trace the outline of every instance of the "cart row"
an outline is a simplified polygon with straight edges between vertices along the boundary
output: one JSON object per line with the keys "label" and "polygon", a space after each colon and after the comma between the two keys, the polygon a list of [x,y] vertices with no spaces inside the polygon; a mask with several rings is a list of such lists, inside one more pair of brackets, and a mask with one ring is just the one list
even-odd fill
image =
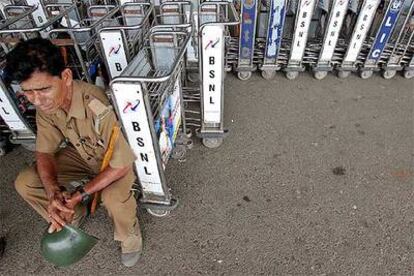
{"label": "cart row", "polygon": [[353,0],[349,1],[341,0],[270,0],[266,1],[246,0],[240,0],[241,20],[239,33],[232,38],[229,48],[228,62],[241,80],[249,79],[253,71],[260,70],[264,79],[271,79],[277,70],[283,70],[289,79],[295,79],[299,73],[307,69],[311,70],[316,79],[322,79],[331,71],[337,71],[339,77],[345,78],[352,72],[358,71],[363,79],[371,77],[374,71],[383,71],[383,78],[392,78],[398,71],[402,72],[405,78],[412,78],[414,74],[414,0]]}

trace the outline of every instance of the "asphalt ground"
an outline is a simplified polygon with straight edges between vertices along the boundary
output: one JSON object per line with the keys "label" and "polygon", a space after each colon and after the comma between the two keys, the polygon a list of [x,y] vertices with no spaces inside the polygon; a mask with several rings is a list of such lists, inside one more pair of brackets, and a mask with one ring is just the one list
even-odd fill
{"label": "asphalt ground", "polygon": [[19,146],[0,160],[1,180],[0,206],[7,240],[6,253],[0,261],[0,275],[36,274],[41,275],[126,275],[414,275],[414,204],[413,200],[414,82],[398,77],[388,81],[376,76],[366,81],[354,76],[344,80],[329,76],[322,81],[315,80],[308,74],[302,74],[296,81],[288,81],[279,73],[273,81],[266,81],[257,75],[245,83],[228,74],[225,84],[225,125],[231,131],[222,146],[216,149],[206,149],[196,138],[194,148],[186,153],[186,162],[171,161],[167,169],[167,179],[174,195],[180,199],[180,206],[167,217],[157,218],[140,209],[139,215],[144,237],[144,254],[136,266],[129,269],[121,266],[119,244],[112,240],[112,225],[102,208],[83,228],[100,239],[94,249],[80,262],[68,268],[55,268],[42,259],[39,249],[40,238],[47,225],[14,191],[13,182],[18,172],[32,162],[32,154]]}

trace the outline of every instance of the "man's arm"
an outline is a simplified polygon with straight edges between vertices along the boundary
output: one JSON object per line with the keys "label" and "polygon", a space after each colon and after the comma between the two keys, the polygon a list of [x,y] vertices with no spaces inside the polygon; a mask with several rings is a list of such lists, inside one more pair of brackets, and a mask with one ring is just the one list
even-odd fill
{"label": "man's arm", "polygon": [[60,191],[59,186],[57,180],[57,167],[55,159],[53,155],[48,153],[36,152],[37,170],[42,183],[44,186],[49,201],[57,191]]}
{"label": "man's arm", "polygon": [[[113,168],[109,165],[108,167],[98,174],[98,175],[85,185],[84,190],[87,193],[92,195],[92,194],[100,191],[119,179],[127,175],[128,172],[132,169],[131,166],[127,166],[120,168]],[[67,200],[66,206],[72,209],[81,202],[82,198],[80,192],[75,192],[71,198]]]}
{"label": "man's arm", "polygon": [[72,215],[74,211],[64,205],[64,198],[57,181],[57,168],[56,161],[53,154],[38,152],[36,152],[37,170],[41,181],[45,189],[46,194],[49,201],[48,205],[47,210],[52,226],[50,230],[52,233],[55,229],[60,230],[63,225],[65,225],[65,217]]}

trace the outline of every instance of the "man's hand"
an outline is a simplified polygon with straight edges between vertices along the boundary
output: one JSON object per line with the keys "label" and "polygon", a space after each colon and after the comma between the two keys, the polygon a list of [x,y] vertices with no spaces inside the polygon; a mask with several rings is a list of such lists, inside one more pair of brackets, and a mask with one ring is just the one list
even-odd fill
{"label": "man's hand", "polygon": [[73,211],[72,213],[66,213],[64,218],[67,223],[71,223],[73,219],[74,215],[74,208],[82,201],[82,197],[80,193],[78,192],[76,192],[71,195],[69,193],[65,193],[63,194],[65,202],[65,206],[69,209]]}
{"label": "man's hand", "polygon": [[62,228],[66,223],[68,218],[74,214],[74,210],[69,208],[65,205],[65,201],[63,193],[60,191],[55,191],[51,197],[50,198],[47,210],[51,225],[48,230],[49,233],[53,233],[55,230],[60,231]]}

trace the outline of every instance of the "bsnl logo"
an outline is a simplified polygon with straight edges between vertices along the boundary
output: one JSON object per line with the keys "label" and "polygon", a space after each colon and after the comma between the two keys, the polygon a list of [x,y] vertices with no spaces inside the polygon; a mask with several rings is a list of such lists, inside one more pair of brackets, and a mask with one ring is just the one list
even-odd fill
{"label": "bsnl logo", "polygon": [[[119,54],[122,47],[121,43],[116,46],[112,46],[109,51],[108,56],[109,57],[114,57],[118,55]],[[114,62],[115,68],[117,72],[119,72],[123,71],[123,69],[121,63],[117,62]]]}
{"label": "bsnl logo", "polygon": [[206,45],[205,49],[206,51],[209,47],[214,48],[215,48],[216,45],[220,42],[220,38],[216,38],[218,39],[215,41],[214,40],[210,40],[208,44]]}
{"label": "bsnl logo", "polygon": [[110,50],[108,55],[109,55],[110,58],[112,55],[116,55],[118,54],[120,49],[121,49],[121,44],[118,44],[118,46],[112,46]]}
{"label": "bsnl logo", "polygon": [[136,112],[138,107],[140,103],[140,100],[138,99],[132,102],[130,101],[127,101],[124,108],[123,107],[123,111],[124,115],[126,113]]}

